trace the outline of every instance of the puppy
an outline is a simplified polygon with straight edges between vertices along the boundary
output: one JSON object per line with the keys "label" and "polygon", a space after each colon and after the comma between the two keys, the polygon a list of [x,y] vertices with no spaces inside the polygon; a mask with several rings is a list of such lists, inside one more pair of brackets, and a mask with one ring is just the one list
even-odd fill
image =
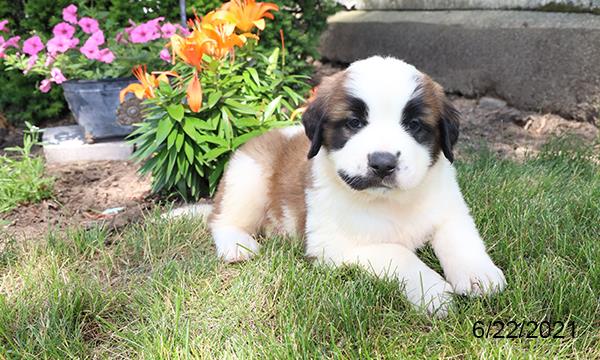
{"label": "puppy", "polygon": [[[451,291],[461,294],[483,294],[501,290],[505,285],[504,275],[489,257],[460,191],[453,166],[453,148],[459,133],[458,112],[446,97],[441,86],[409,64],[393,58],[373,57],[353,63],[349,68],[323,81],[303,115],[303,125],[271,131],[248,142],[233,155],[219,187],[209,224],[219,256],[229,263],[248,259],[259,250],[256,233],[304,235],[306,255],[330,265],[357,264],[378,276],[390,276],[402,283],[407,299],[416,306],[442,315],[446,313]],[[443,268],[445,279],[422,262],[413,251],[427,243],[431,244]]]}

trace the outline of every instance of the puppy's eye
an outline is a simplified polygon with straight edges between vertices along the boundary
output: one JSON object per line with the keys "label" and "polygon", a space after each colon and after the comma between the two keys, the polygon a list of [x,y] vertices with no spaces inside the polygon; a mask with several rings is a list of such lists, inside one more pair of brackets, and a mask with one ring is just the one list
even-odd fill
{"label": "puppy's eye", "polygon": [[420,129],[422,125],[419,119],[411,119],[407,124],[408,129],[412,131],[416,131]]}
{"label": "puppy's eye", "polygon": [[346,127],[347,127],[352,130],[357,130],[365,126],[365,123],[359,119],[357,118],[351,118],[346,121]]}

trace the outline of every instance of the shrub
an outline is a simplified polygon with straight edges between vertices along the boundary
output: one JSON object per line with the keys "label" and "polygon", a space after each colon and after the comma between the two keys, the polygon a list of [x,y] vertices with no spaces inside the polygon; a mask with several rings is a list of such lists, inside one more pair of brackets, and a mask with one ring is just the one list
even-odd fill
{"label": "shrub", "polygon": [[29,129],[24,136],[24,143],[23,147],[16,147],[4,149],[7,151],[15,153],[16,157],[0,156],[0,213],[8,211],[20,204],[30,202],[38,202],[51,196],[53,187],[54,179],[44,176],[44,163],[42,157],[32,156],[31,149],[38,144],[39,130],[27,123]]}
{"label": "shrub", "polygon": [[[289,74],[285,66],[285,54],[278,47],[265,55],[257,45],[254,34],[248,34],[249,28],[240,24],[242,20],[221,21],[227,16],[224,9],[206,15],[202,21],[196,20],[192,34],[186,38],[175,36],[170,41],[179,61],[169,74],[148,74],[140,68],[135,71],[141,82],[125,89],[122,95],[131,91],[148,99],[146,119],[132,134],[132,142],[137,145],[134,157],[143,164],[140,172],[153,174],[153,191],[175,191],[188,200],[212,194],[215,190],[226,163],[231,152],[253,137],[275,127],[291,125],[290,117],[294,109],[304,100],[300,94],[308,89],[305,76]],[[253,1],[249,0],[244,6],[252,6]],[[233,48],[239,48],[234,57]],[[166,80],[167,75],[171,77],[171,81]],[[232,32],[235,26],[238,32]]]}

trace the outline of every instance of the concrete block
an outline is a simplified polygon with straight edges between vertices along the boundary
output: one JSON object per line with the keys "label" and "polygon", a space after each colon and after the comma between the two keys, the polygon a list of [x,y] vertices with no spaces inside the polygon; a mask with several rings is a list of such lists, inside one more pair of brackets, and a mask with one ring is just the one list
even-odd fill
{"label": "concrete block", "polygon": [[83,127],[78,126],[59,126],[61,127],[45,128],[43,136],[43,150],[47,163],[62,163],[82,161],[123,160],[128,160],[133,152],[133,145],[128,144],[122,140],[107,141],[90,144],[85,142]]}
{"label": "concrete block", "polygon": [[367,10],[456,10],[479,9],[580,9],[587,9],[591,10],[600,8],[600,0],[338,0],[347,6],[355,6],[356,9]]}
{"label": "concrete block", "polygon": [[323,57],[334,62],[347,63],[373,55],[390,55],[403,59],[429,74],[450,92],[477,97],[487,95],[504,99],[509,105],[522,109],[556,113],[568,118],[590,121],[598,117],[600,106],[600,17],[589,14],[573,14],[520,11],[349,11],[339,13],[330,18],[328,29],[322,36],[320,49]]}

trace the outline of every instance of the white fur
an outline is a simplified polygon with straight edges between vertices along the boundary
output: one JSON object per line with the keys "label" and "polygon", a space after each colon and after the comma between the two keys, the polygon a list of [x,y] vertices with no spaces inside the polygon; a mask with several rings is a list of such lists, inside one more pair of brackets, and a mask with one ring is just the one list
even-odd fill
{"label": "white fur", "polygon": [[212,204],[190,204],[173,209],[166,213],[161,215],[162,219],[163,218],[171,219],[181,217],[200,218],[206,220],[210,214],[212,210]]}
{"label": "white fur", "polygon": [[[409,301],[418,307],[440,315],[446,314],[452,289],[459,294],[482,294],[500,290],[505,286],[505,279],[501,270],[496,267],[488,255],[460,191],[453,166],[442,154],[432,166],[429,150],[414,139],[402,126],[400,121],[403,108],[414,92],[421,74],[413,67],[397,59],[374,57],[351,65],[348,70],[347,91],[365,102],[369,107],[368,125],[346,143],[341,149],[329,152],[322,148],[310,164],[313,187],[306,189],[306,254],[326,264],[339,265],[353,263],[358,264],[378,276],[392,276],[402,285]],[[221,213],[211,226],[219,255],[229,261],[244,260],[259,249],[251,235],[266,212],[267,194],[264,169],[248,156],[238,152],[231,161],[224,179],[226,186]],[[350,188],[337,173],[341,170],[351,175],[364,175],[367,171],[367,155],[374,151],[400,152],[398,169],[391,188],[378,188],[359,191]],[[427,266],[413,252],[430,241],[442,266],[446,280]],[[292,230],[292,214],[284,207],[283,229]],[[297,134],[302,128],[294,127],[287,130],[276,130],[289,134]],[[237,244],[243,245],[245,250],[235,250]]]}
{"label": "white fur", "polygon": [[259,251],[259,245],[249,233],[257,229],[266,212],[267,197],[268,191],[263,168],[253,158],[242,152],[237,152],[230,161],[226,172],[222,181],[225,181],[227,191],[223,195],[220,212],[215,218],[210,225],[213,236],[217,249],[217,254],[227,262],[235,262],[249,259],[253,255]]}

